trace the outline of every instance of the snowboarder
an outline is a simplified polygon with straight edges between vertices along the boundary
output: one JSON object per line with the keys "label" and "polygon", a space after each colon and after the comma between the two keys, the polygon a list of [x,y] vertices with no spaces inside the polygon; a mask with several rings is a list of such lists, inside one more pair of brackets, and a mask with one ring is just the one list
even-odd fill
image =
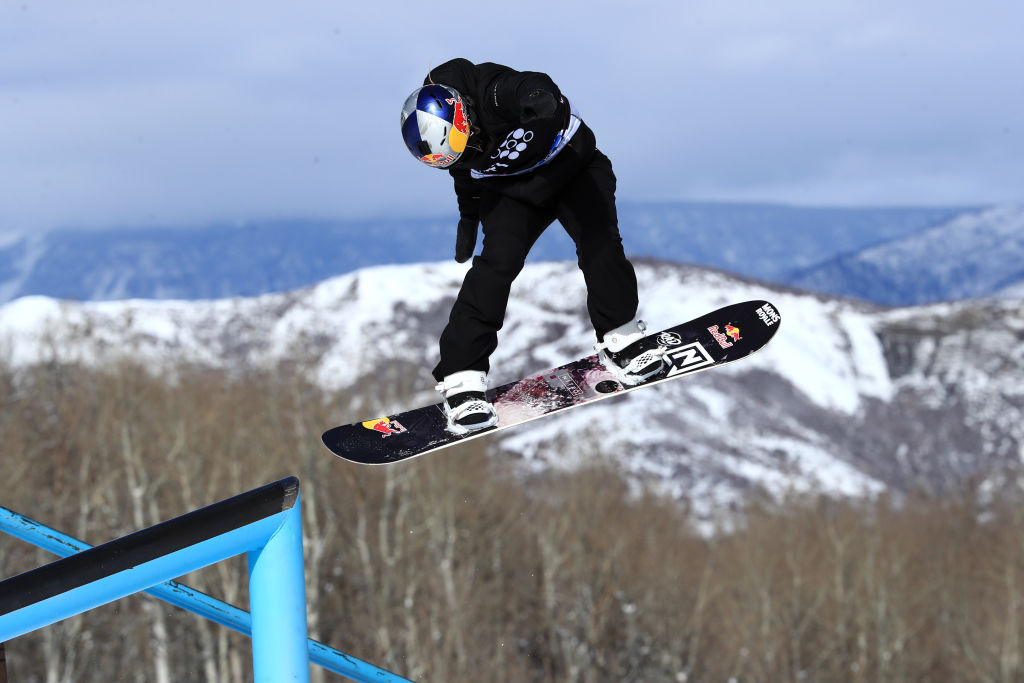
{"label": "snowboarder", "polygon": [[479,224],[483,224],[484,246],[467,273],[440,340],[440,361],[432,372],[442,394],[450,428],[462,432],[494,426],[498,416],[485,395],[490,356],[497,346],[497,332],[502,326],[511,286],[535,241],[556,218],[574,241],[588,292],[587,305],[602,360],[623,384],[634,385],[664,370],[666,349],[645,334],[646,324],[637,319],[638,295],[635,271],[625,255],[618,228],[614,194],[616,182],[610,161],[596,146],[595,135],[548,75],[489,63],[474,64],[459,57],[430,70],[422,85],[406,99],[401,116],[402,135],[409,150],[421,163],[448,171],[454,180],[459,216],[454,258],[462,264],[474,254]]}

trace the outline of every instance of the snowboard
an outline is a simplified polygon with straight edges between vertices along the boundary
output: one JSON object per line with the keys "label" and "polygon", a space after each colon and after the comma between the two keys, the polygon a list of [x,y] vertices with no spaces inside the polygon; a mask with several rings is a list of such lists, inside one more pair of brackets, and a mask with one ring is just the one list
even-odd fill
{"label": "snowboard", "polygon": [[765,346],[779,329],[781,319],[777,307],[763,299],[729,305],[685,323],[655,333],[660,343],[667,348],[668,370],[638,385],[622,386],[595,354],[539,374],[489,390],[487,394],[499,417],[498,425],[465,434],[456,434],[448,429],[446,417],[441,403],[332,428],[322,435],[323,444],[334,454],[351,462],[368,465],[384,465],[402,461],[518,425],[547,415],[671,380],[743,358]]}

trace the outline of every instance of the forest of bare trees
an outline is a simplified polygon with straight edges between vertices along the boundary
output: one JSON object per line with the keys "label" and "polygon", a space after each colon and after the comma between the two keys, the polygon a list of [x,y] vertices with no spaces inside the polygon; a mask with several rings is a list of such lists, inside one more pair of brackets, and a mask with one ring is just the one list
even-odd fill
{"label": "forest of bare trees", "polygon": [[[711,536],[696,533],[685,503],[633,490],[599,452],[579,471],[523,475],[510,457],[486,457],[487,438],[393,468],[354,467],[329,455],[317,440],[324,426],[365,417],[394,396],[328,394],[304,380],[301,366],[231,373],[192,366],[156,375],[128,362],[101,370],[53,363],[16,370],[0,364],[0,503],[95,545],[291,474],[302,482],[310,637],[413,680],[438,682],[769,681],[1024,681],[1024,508],[1016,495],[982,496],[972,487],[940,500],[916,496],[840,502],[803,497],[773,504],[752,493],[744,509],[729,511],[729,528]],[[250,645],[246,638],[145,596],[135,596],[10,641],[6,648],[10,681],[82,682],[95,681],[243,681],[251,679]],[[245,559],[236,558],[182,578],[184,583],[245,608]],[[0,534],[0,576],[9,576],[53,560],[47,553]],[[314,669],[314,682],[334,677]]]}

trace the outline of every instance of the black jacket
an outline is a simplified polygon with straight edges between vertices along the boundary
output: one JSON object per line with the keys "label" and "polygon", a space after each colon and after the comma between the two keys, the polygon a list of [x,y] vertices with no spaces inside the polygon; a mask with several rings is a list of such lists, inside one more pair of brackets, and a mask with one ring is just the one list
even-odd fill
{"label": "black jacket", "polygon": [[486,174],[505,175],[529,169],[547,156],[558,135],[568,124],[570,111],[569,104],[549,75],[537,72],[521,72],[493,63],[474,64],[459,57],[432,69],[423,84],[436,83],[450,86],[459,92],[468,106],[471,134],[466,150],[451,170],[475,170]]}
{"label": "black jacket", "polygon": [[[533,174],[517,175],[534,168],[545,159],[570,122],[570,104],[549,76],[539,72],[519,71],[494,63],[474,64],[464,58],[456,58],[432,69],[424,80],[424,84],[436,83],[450,86],[462,95],[471,126],[470,135],[465,152],[448,170],[454,180],[461,218],[475,222],[479,216],[480,183],[509,189],[514,185],[527,194],[537,194],[527,179]],[[488,177],[474,180],[471,172]]]}

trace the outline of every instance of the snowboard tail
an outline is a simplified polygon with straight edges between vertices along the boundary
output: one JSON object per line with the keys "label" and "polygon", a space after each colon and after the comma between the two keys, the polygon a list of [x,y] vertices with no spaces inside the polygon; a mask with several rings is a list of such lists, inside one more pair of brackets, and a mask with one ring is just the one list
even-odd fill
{"label": "snowboard tail", "polygon": [[539,374],[489,390],[487,394],[499,417],[497,426],[457,435],[448,429],[442,403],[329,429],[322,436],[323,443],[335,455],[358,464],[379,465],[402,461],[561,411],[721,365],[743,358],[764,347],[779,329],[781,318],[777,308],[766,300],[753,300],[727,306],[687,322],[656,333],[659,342],[667,349],[668,371],[633,386],[625,386],[604,366],[595,354]]}

